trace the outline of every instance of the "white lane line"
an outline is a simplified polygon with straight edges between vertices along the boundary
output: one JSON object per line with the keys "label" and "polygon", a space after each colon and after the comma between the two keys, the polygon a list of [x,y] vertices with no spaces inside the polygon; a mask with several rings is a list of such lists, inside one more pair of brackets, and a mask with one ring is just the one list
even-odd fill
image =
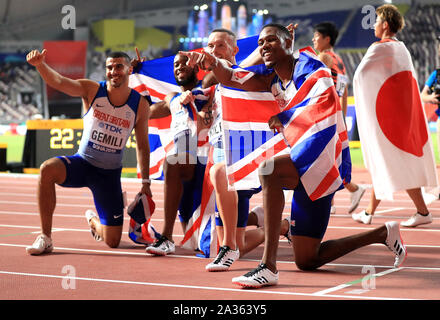
{"label": "white lane line", "polygon": [[[31,202],[36,204],[37,196],[35,193],[26,194],[28,193],[20,193],[2,192],[1,195],[2,196],[12,197],[12,199],[21,198],[21,197],[25,198],[29,198],[30,197],[35,199]],[[62,195],[57,195],[57,199],[84,199],[89,200],[93,202],[92,198],[92,194],[90,193],[91,194],[86,194],[82,196],[69,195],[65,195],[61,194]]]}
{"label": "white lane line", "polygon": [[[7,204],[22,205],[26,205],[37,206],[38,205],[36,201],[29,202],[23,201],[10,201],[0,200],[0,204]],[[56,207],[75,207],[90,208],[91,206],[95,206],[92,203],[88,204],[70,204],[62,203],[58,203],[57,202]],[[158,199],[154,199],[155,203],[163,203],[163,200]]]}
{"label": "white lane line", "polygon": [[[362,281],[364,279],[359,279],[361,280],[357,280],[349,282],[330,288],[313,293],[315,295],[320,296],[324,296],[328,294],[329,293],[341,290],[351,286]],[[374,278],[379,277],[395,272],[402,270],[404,268],[393,268],[384,271],[367,276],[369,278]]]}
{"label": "white lane line", "polygon": [[[435,229],[417,228],[401,228],[400,231],[403,232],[440,232],[440,229]],[[357,230],[373,230],[376,228],[372,227],[351,227],[333,226],[328,226],[327,229],[338,229]]]}
{"label": "white lane line", "polygon": [[[9,215],[22,215],[39,216],[39,213],[35,212],[19,212],[3,210],[0,210],[0,214]],[[58,217],[77,218],[84,219],[84,214],[63,214],[55,212],[54,217]],[[371,227],[348,227],[328,226],[329,229],[335,229],[342,228],[357,230],[371,230],[375,228]],[[429,231],[440,232],[440,230],[433,229],[419,228],[414,228],[406,229],[400,229],[406,231]],[[392,218],[397,220],[400,219],[405,219],[409,217],[393,216]],[[351,218],[350,216],[344,215],[335,215],[335,217]],[[164,221],[163,218],[152,218],[152,221]],[[392,217],[387,216],[377,216],[377,218],[385,218],[390,219]],[[440,220],[440,217],[436,218],[434,216],[433,220]],[[284,211],[283,215],[287,216],[289,214]],[[129,220],[129,218],[125,216],[125,220]],[[175,221],[179,221],[177,217]],[[162,210],[159,207],[158,210]]]}
{"label": "white lane line", "polygon": [[[13,178],[17,179],[30,180],[38,179],[39,175],[37,174],[30,174],[10,173],[0,173],[0,178],[7,178],[9,183],[11,181],[9,180]],[[121,178],[122,183],[123,182],[130,183],[141,183],[141,179],[135,178]],[[163,181],[159,180],[152,180],[153,185],[154,184],[163,184]]]}
{"label": "white lane line", "polygon": [[[34,229],[40,229],[39,226],[15,225],[7,224],[0,224],[0,227],[11,228]],[[88,229],[80,229],[60,227],[57,227],[52,230],[65,231],[72,231],[87,232],[91,231]],[[440,232],[440,230],[430,229],[401,229],[401,232],[405,231],[406,232],[419,232],[423,231],[430,232]],[[413,247],[436,248],[440,248],[440,245],[435,245],[413,244],[405,244],[406,247]],[[373,228],[351,227],[338,227],[327,227],[334,229],[359,230],[370,230]],[[57,215],[56,216],[72,217],[76,218],[80,218],[84,219],[84,216],[66,215]],[[153,219],[152,217],[151,222],[163,222],[163,219]],[[372,244],[369,246],[383,246],[383,244]],[[182,237],[184,235],[179,234],[173,234],[173,236]],[[127,221],[130,219],[127,217],[123,219]],[[176,222],[180,221],[176,218]],[[37,214],[31,214],[34,215],[39,215]]]}
{"label": "white lane line", "polygon": [[[241,294],[252,293],[276,295],[303,296],[314,297],[317,295],[306,293],[277,291],[241,289],[228,288],[204,286],[185,285],[179,284],[145,282],[122,280],[107,279],[97,278],[75,277],[69,276],[68,280],[78,280],[96,282],[100,282],[118,284],[125,284],[136,285],[151,286],[177,288],[191,289],[206,290],[221,291],[234,292],[240,292]],[[65,279],[67,278],[67,276],[47,274],[42,274],[19,272],[4,271],[0,269],[0,274],[13,275],[48,278]],[[415,300],[400,297],[396,298],[384,297],[367,297],[343,295],[325,295],[324,297],[334,298],[357,299],[380,300]]]}
{"label": "white lane line", "polygon": [[[98,253],[114,255],[114,254],[123,255],[137,255],[146,257],[150,257],[144,252],[129,251],[115,250],[106,250],[86,249],[80,248],[58,247],[54,247],[54,249],[63,251],[82,252]],[[412,267],[408,266],[409,267],[401,267],[401,269],[416,270],[440,271],[440,267],[424,267],[416,266]],[[333,263],[329,263],[325,266],[348,267],[352,268],[355,267],[363,268],[366,264],[349,264]],[[195,255],[182,255],[172,254],[165,257],[172,258],[207,259],[209,258],[202,258]],[[15,247],[26,248],[29,244],[26,245],[20,244],[0,243],[0,246],[7,247]],[[257,263],[261,262],[261,259],[240,258],[240,261],[257,262]],[[393,268],[393,265],[375,265],[374,268],[387,269]],[[277,263],[284,264],[295,264],[295,261],[277,260]],[[138,245],[138,247],[142,247],[142,245]]]}

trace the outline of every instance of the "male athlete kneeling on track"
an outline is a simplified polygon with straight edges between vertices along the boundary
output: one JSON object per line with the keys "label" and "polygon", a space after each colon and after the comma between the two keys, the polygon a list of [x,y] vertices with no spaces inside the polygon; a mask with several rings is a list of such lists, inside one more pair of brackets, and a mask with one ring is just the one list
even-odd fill
{"label": "male athlete kneeling on track", "polygon": [[[280,113],[267,120],[271,129],[284,128],[283,133],[291,148],[291,154],[273,157],[273,169],[271,173],[260,170],[260,179],[263,191],[264,224],[265,237],[263,258],[258,267],[243,275],[232,279],[232,282],[241,286],[257,288],[264,286],[277,285],[279,277],[276,262],[280,230],[280,223],[285,204],[283,188],[294,190],[291,213],[291,235],[293,251],[297,267],[302,270],[314,270],[359,248],[375,243],[382,243],[388,246],[395,256],[395,267],[401,265],[406,256],[406,249],[401,241],[399,228],[397,222],[388,222],[383,226],[361,233],[338,239],[322,241],[329,221],[331,202],[335,192],[341,187],[342,183],[333,183],[325,193],[320,188],[311,196],[307,191],[317,180],[327,176],[327,171],[322,170],[336,164],[336,160],[328,156],[321,159],[320,166],[312,166],[304,160],[315,159],[317,149],[323,150],[322,141],[332,141],[325,145],[327,155],[336,155],[337,140],[324,138],[308,140],[307,146],[298,151],[292,138],[300,136],[301,130],[312,123],[315,118],[317,123],[324,111],[332,109],[332,115],[339,118],[329,118],[328,123],[332,124],[332,134],[343,135],[345,128],[342,117],[342,112],[331,76],[324,64],[315,57],[305,52],[295,56],[292,51],[293,38],[291,34],[284,26],[277,24],[269,24],[264,26],[259,36],[258,47],[262,60],[267,68],[273,68],[275,72],[268,75],[254,74],[245,80],[236,74],[237,70],[230,68],[228,64],[207,52],[185,52],[190,65],[198,64],[204,69],[212,70],[218,81],[224,85],[251,91],[271,91],[280,108]],[[341,182],[351,174],[351,161],[347,159],[350,165],[345,170],[341,163],[342,172],[332,171],[331,178]],[[302,115],[294,127],[289,126],[295,110]],[[299,168],[304,169],[304,164],[312,178],[303,180]],[[298,155],[305,156],[298,160]],[[316,194],[322,192],[321,197]],[[263,168],[268,167],[263,163]]]}
{"label": "male athlete kneeling on track", "polygon": [[84,128],[78,152],[74,155],[51,158],[41,165],[37,192],[42,231],[31,247],[25,248],[28,254],[36,255],[51,252],[53,248],[51,236],[53,215],[56,203],[55,184],[65,187],[88,187],[92,191],[98,215],[90,210],[86,210],[86,218],[96,241],[102,240],[110,247],[118,247],[122,233],[124,206],[120,177],[121,177],[123,151],[134,127],[137,144],[137,155],[142,177],[141,193],[151,196],[149,173],[149,153],[148,130],[149,102],[135,91],[128,87],[128,78],[132,71],[129,56],[122,52],[110,53],[106,60],[106,72],[107,80],[99,83],[86,79],[72,80],[61,75],[47,65],[44,61],[48,50],[33,50],[27,56],[28,63],[34,66],[48,85],[71,96],[82,97],[84,112]]}

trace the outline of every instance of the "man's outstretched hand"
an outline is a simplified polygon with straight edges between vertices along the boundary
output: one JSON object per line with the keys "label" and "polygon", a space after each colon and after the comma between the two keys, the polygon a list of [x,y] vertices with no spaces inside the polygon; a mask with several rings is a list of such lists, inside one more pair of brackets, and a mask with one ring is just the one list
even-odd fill
{"label": "man's outstretched hand", "polygon": [[27,54],[26,59],[29,64],[36,67],[45,61],[46,53],[47,55],[47,51],[48,50],[44,49],[43,50],[40,54],[39,50],[33,50]]}

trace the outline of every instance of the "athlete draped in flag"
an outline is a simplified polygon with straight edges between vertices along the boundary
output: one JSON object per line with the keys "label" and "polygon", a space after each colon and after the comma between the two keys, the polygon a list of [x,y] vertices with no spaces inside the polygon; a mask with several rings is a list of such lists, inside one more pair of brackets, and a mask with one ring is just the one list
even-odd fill
{"label": "athlete draped in flag", "polygon": [[[342,180],[350,178],[351,164],[346,152],[341,159],[341,139],[346,139],[346,132],[342,117],[342,112],[330,73],[318,59],[307,54],[301,54],[297,60],[292,53],[292,36],[284,26],[276,24],[269,24],[263,27],[258,40],[259,52],[266,67],[273,68],[275,72],[269,75],[255,74],[245,79],[236,76],[237,71],[231,68],[223,61],[206,52],[202,53],[186,52],[190,64],[199,64],[202,68],[212,70],[221,84],[251,91],[272,91],[282,112],[268,120],[271,128],[284,128],[284,135],[292,150],[290,155],[277,156],[263,164],[260,171],[260,179],[263,190],[263,199],[265,223],[265,233],[264,250],[262,261],[257,268],[241,276],[232,279],[233,283],[246,287],[258,288],[264,286],[277,284],[279,276],[276,266],[276,261],[280,230],[280,222],[285,202],[283,188],[294,189],[291,214],[291,224],[292,242],[296,265],[302,270],[313,270],[354,250],[373,243],[385,243],[395,255],[395,266],[400,266],[406,255],[406,250],[401,241],[398,223],[390,223],[370,231],[340,239],[321,242],[327,227],[330,214],[331,201],[336,190],[342,188]],[[308,139],[302,131],[309,125],[307,121],[314,123],[312,139]],[[324,150],[317,159],[319,166],[307,162],[322,149]],[[323,181],[316,189],[310,190],[316,180]],[[327,138],[328,144],[323,147],[320,143]],[[322,171],[326,163],[330,165],[328,170]],[[330,140],[324,135],[332,132]],[[301,154],[295,154],[300,146]],[[268,162],[272,162],[272,171],[270,167]],[[291,121],[299,118],[299,122]],[[329,127],[327,122],[333,123]]]}
{"label": "athlete draped in flag", "polygon": [[[213,123],[209,132],[209,142],[212,148],[214,165],[210,170],[210,178],[214,186],[216,195],[216,203],[219,215],[216,221],[220,246],[219,252],[216,258],[206,266],[206,271],[224,271],[228,270],[233,262],[241,256],[253,249],[263,242],[264,238],[264,234],[261,228],[250,230],[246,230],[250,214],[261,212],[261,208],[254,208],[249,213],[249,201],[253,194],[260,190],[228,190],[228,183],[226,175],[222,125],[222,111],[220,87],[217,85],[213,103]],[[208,39],[206,50],[215,57],[223,59],[230,65],[236,64],[235,56],[238,52],[237,42],[235,34],[231,31],[226,29],[215,29],[211,33]],[[205,87],[218,82],[209,75],[204,78]]]}
{"label": "athlete draped in flag", "polygon": [[408,220],[400,223],[403,227],[411,227],[432,222],[432,217],[425,203],[422,193],[421,187],[437,187],[438,183],[434,157],[429,135],[426,117],[423,109],[411,57],[403,42],[397,40],[395,36],[404,26],[404,19],[395,6],[391,5],[384,5],[376,9],[377,17],[375,25],[375,36],[381,40],[371,45],[355,72],[354,81],[354,91],[359,133],[361,142],[364,161],[372,177],[373,189],[369,204],[365,210],[352,215],[354,220],[366,224],[370,224],[375,211],[382,199],[392,199],[393,193],[399,190],[406,190],[418,211]]}
{"label": "athlete draped in flag", "polygon": [[165,117],[171,114],[172,118],[171,129],[173,133],[174,145],[173,149],[168,152],[163,168],[164,174],[164,212],[165,218],[161,236],[154,244],[146,248],[146,252],[155,255],[166,255],[175,252],[175,246],[172,235],[177,212],[179,209],[179,216],[184,232],[186,231],[188,222],[194,212],[194,202],[201,198],[201,193],[206,162],[206,153],[198,147],[198,137],[208,130],[212,121],[210,113],[212,98],[208,89],[203,90],[197,76],[198,68],[186,66],[187,57],[177,54],[174,59],[173,66],[176,83],[180,86],[182,92],[173,92],[167,95],[163,101],[153,104],[151,108],[150,119]]}

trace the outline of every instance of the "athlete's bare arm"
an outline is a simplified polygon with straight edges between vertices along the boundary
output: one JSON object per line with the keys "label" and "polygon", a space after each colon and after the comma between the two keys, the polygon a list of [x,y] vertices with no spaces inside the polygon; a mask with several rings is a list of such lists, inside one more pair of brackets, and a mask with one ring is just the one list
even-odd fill
{"label": "athlete's bare arm", "polygon": [[[147,100],[141,98],[139,104],[137,114],[137,120],[134,129],[135,129],[136,145],[137,159],[140,171],[141,176],[144,180],[149,178],[150,160],[150,151],[148,135],[148,124],[149,110],[150,106]],[[142,187],[141,192],[146,194],[152,196],[150,188],[150,183],[143,183]]]}
{"label": "athlete's bare arm", "polygon": [[41,53],[37,50],[34,50],[29,53],[26,58],[28,63],[36,67],[37,70],[45,82],[51,87],[70,96],[79,97],[83,98],[84,104],[86,111],[90,108],[90,105],[100,85],[96,82],[88,79],[82,79],[74,80],[63,76],[46,64],[45,59],[47,52],[45,48]]}
{"label": "athlete's bare arm", "polygon": [[170,115],[171,115],[169,104],[164,100],[156,103],[152,104],[150,108],[150,112],[149,119],[154,119],[166,117]]}
{"label": "athlete's bare arm", "polygon": [[202,53],[191,51],[193,52],[180,52],[180,54],[187,56],[188,60],[187,64],[191,66],[198,65],[203,69],[211,70],[219,82],[224,85],[250,91],[265,91],[269,89],[271,81],[274,75],[265,75],[255,74],[245,82],[238,82],[233,80],[233,76],[234,70],[230,67],[230,63],[224,59],[219,59],[207,52],[202,52]]}

